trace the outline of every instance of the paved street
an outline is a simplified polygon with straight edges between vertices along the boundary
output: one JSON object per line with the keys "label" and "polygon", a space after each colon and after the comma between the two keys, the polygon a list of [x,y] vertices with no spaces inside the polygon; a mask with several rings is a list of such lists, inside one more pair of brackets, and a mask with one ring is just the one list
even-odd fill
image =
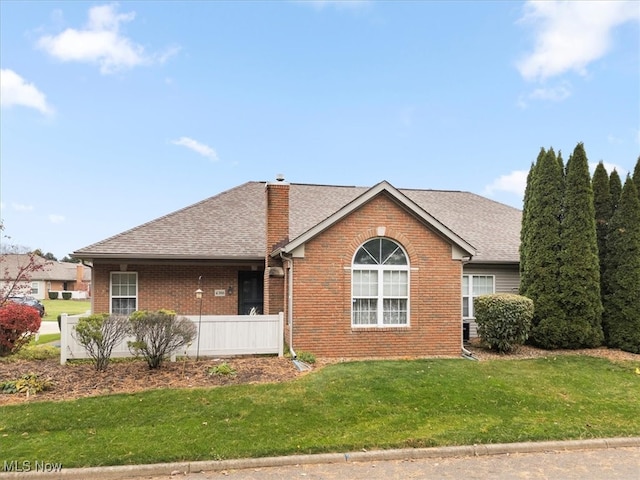
{"label": "paved street", "polygon": [[525,479],[530,480],[544,479],[573,480],[609,480],[622,479],[627,480],[640,479],[640,446],[605,449],[488,455],[471,457],[437,458],[364,462],[349,462],[330,464],[310,464],[279,467],[264,467],[196,473],[157,476],[129,477],[125,480],[141,479],[154,480],[178,479],[197,480],[225,479],[242,480],[270,480],[293,479],[334,480],[342,479],[359,480],[453,479],[459,480],[480,479],[503,480]]}

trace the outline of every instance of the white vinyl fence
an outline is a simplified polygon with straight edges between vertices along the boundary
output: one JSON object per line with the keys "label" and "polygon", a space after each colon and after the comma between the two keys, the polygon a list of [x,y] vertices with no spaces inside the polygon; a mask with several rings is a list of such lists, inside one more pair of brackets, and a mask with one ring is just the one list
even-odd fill
{"label": "white vinyl fence", "polygon": [[[200,335],[195,338],[191,345],[182,347],[177,351],[173,353],[171,360],[175,361],[175,356],[201,357],[238,355],[271,354],[283,355],[283,342],[284,316],[282,312],[277,315],[207,316],[184,316],[193,322],[200,331]],[[90,357],[86,351],[77,341],[75,337],[75,328],[80,318],[87,314],[70,316],[63,313],[61,317],[61,364],[65,364],[68,359],[85,359]],[[128,341],[134,340],[134,337],[127,337],[119,344],[115,346],[112,352],[112,358],[133,356],[127,345]]]}

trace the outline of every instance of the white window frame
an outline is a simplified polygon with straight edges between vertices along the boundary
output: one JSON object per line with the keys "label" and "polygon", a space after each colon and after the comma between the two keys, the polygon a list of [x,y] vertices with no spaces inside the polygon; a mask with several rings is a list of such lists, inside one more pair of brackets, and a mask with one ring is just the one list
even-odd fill
{"label": "white window frame", "polygon": [[[137,272],[124,272],[116,271],[110,273],[110,278],[109,285],[110,289],[109,298],[109,309],[110,313],[123,313],[121,312],[114,312],[114,307],[113,309],[115,299],[133,299],[135,303],[135,308],[131,311],[123,314],[129,314],[138,309],[138,276]],[[125,295],[120,294],[114,295],[114,277],[117,275],[130,275],[134,276],[135,280],[135,291],[133,295],[129,292]]]}
{"label": "white window frame", "polygon": [[39,290],[40,283],[36,281],[37,282],[31,282],[30,290],[30,294],[38,296],[40,292],[40,288]]}
{"label": "white window frame", "polygon": [[[351,287],[352,301],[351,324],[352,328],[391,328],[398,327],[405,328],[410,325],[410,272],[409,257],[403,247],[397,241],[383,237],[369,239],[357,248],[352,260],[351,271]],[[355,259],[358,253],[369,241],[383,239],[394,243],[402,252],[406,261],[405,265],[389,264],[356,264]],[[358,300],[369,300],[375,307],[375,323],[354,323],[356,314],[360,312],[355,308]],[[406,305],[406,311],[399,310],[395,311],[400,313],[400,317],[404,313],[404,319],[398,317],[394,323],[389,314],[394,312],[389,310],[385,311],[385,304],[395,300]],[[405,287],[406,293],[400,294],[388,291],[394,287],[394,283],[389,281],[389,276],[393,277],[395,273],[406,276],[406,282],[402,282],[399,288]],[[371,277],[372,281],[369,283],[370,293],[366,294],[362,292],[362,283],[358,284],[355,280],[356,276],[364,275]],[[385,294],[385,280],[387,280],[387,291]],[[357,284],[359,292],[355,292]]]}
{"label": "white window frame", "polygon": [[[495,293],[495,275],[487,274],[463,274],[462,291],[462,313],[463,319],[475,319],[473,300],[480,295],[491,294]],[[479,286],[479,278],[484,278],[482,279],[491,278],[491,291],[474,292],[474,279]],[[468,299],[468,310],[467,315],[465,315],[464,308],[464,298]],[[467,278],[467,291],[465,291],[465,286],[464,279]]]}

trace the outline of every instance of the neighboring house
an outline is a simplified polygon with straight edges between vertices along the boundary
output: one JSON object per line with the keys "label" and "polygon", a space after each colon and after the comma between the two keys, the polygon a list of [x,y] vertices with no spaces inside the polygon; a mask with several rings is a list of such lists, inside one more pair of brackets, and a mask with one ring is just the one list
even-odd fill
{"label": "neighboring house", "polygon": [[[168,308],[184,315],[218,315],[286,312],[285,341],[296,350],[332,357],[460,355],[463,333],[474,335],[476,329],[465,327],[473,318],[472,297],[491,292],[517,292],[519,281],[518,271],[521,211],[468,192],[401,189],[383,181],[371,188],[297,184],[278,182],[250,182],[77,251],[72,255],[92,263],[93,312],[129,313],[138,309]],[[194,294],[198,288],[205,292],[199,301]]]}
{"label": "neighboring house", "polygon": [[[37,262],[42,265],[41,269],[27,273],[29,280],[18,284],[18,293],[28,295],[41,300],[47,298],[50,291],[60,292],[65,291],[72,292],[74,298],[89,298],[91,286],[91,268],[82,264],[66,262],[49,261],[41,257],[35,257]],[[4,286],[13,284],[20,273],[30,261],[30,254],[2,254],[0,262],[1,281]]]}

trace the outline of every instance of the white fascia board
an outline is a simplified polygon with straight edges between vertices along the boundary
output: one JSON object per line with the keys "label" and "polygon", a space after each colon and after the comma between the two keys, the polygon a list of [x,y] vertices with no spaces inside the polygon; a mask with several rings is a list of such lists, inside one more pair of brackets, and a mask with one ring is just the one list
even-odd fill
{"label": "white fascia board", "polygon": [[449,241],[462,252],[460,257],[472,257],[475,253],[475,248],[456,234],[451,230],[386,181],[382,181],[349,203],[344,206],[332,215],[282,247],[283,253],[291,253],[310,240],[371,200],[381,193],[385,191],[412,213],[421,219]]}

